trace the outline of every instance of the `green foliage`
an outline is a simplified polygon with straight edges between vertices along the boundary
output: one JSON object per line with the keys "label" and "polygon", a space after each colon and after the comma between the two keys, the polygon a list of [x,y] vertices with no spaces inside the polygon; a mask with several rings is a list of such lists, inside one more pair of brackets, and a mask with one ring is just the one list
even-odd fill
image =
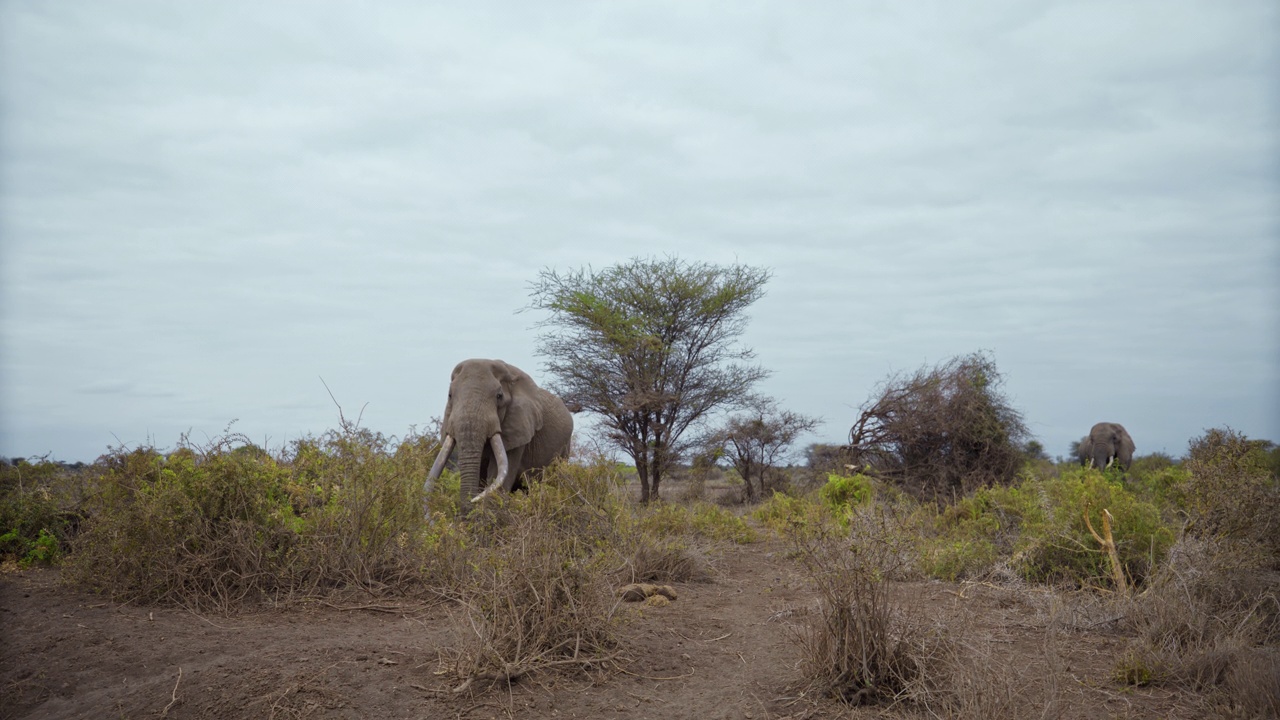
{"label": "green foliage", "polygon": [[807,535],[817,533],[829,532],[840,524],[829,505],[823,502],[816,501],[810,497],[796,497],[774,491],[770,499],[760,504],[752,513],[752,517],[777,534],[787,536],[794,534]]}
{"label": "green foliage", "polygon": [[984,538],[949,537],[937,542],[927,543],[921,548],[920,569],[927,575],[949,581],[980,575],[990,569],[999,560],[999,552],[994,542]]}
{"label": "green foliage", "polygon": [[73,545],[72,575],[91,587],[108,592],[118,599],[188,603],[198,607],[226,605],[242,598],[250,590],[275,589],[271,577],[286,564],[296,540],[289,521],[295,516],[285,491],[287,472],[270,459],[260,460],[247,454],[234,455],[219,447],[198,457],[192,452],[174,454],[167,459],[151,447],[108,455],[87,508],[88,519]]}
{"label": "green foliage", "polygon": [[1021,494],[1016,488],[1000,490],[985,488],[979,490],[938,512],[929,521],[936,533],[920,542],[920,570],[928,575],[951,581],[962,578],[980,576],[989,571],[1001,557],[1009,557],[1019,539]]}
{"label": "green foliage", "polygon": [[716,409],[737,404],[767,372],[751,364],[752,350],[735,345],[746,326],[745,310],[762,295],[769,271],[743,265],[721,266],[672,258],[658,259],[635,258],[600,270],[585,268],[561,272],[548,268],[541,271],[531,293],[531,307],[551,313],[543,326],[551,329],[539,337],[539,353],[547,358],[547,368],[556,378],[554,389],[571,406],[597,415],[608,432],[606,438],[634,460],[644,503],[657,496],[660,480],[690,445],[681,438]]}
{"label": "green foliage", "polygon": [[863,505],[871,501],[874,493],[872,481],[868,476],[861,474],[846,476],[832,473],[827,476],[827,483],[819,489],[819,498],[838,516],[843,516],[854,506]]}
{"label": "green foliage", "polygon": [[13,466],[0,466],[0,531],[0,559],[12,558],[26,566],[33,563],[52,564],[61,557],[61,546],[70,532],[80,479],[84,472],[52,462],[42,460],[34,463],[22,462]]}
{"label": "green foliage", "polygon": [[721,507],[705,502],[696,502],[689,505],[665,503],[638,511],[637,527],[640,531],[668,537],[687,535],[694,535],[713,540],[744,544],[759,541],[757,535],[744,519]]}
{"label": "green foliage", "polygon": [[1190,472],[1183,464],[1170,464],[1166,465],[1158,464],[1137,468],[1131,467],[1124,485],[1141,498],[1172,513],[1179,508],[1179,489],[1185,487],[1190,477]]}
{"label": "green foliage", "polygon": [[1100,514],[1104,508],[1114,517],[1112,529],[1118,553],[1127,576],[1140,583],[1165,556],[1175,537],[1173,529],[1166,525],[1157,506],[1140,500],[1119,482],[1094,469],[1078,468],[1053,480],[1025,482],[1019,489],[1023,537],[1014,567],[1025,577],[1034,580],[1081,582],[1099,582],[1108,576],[1109,562],[1090,532],[1084,518],[1087,512],[1096,531],[1101,532]]}
{"label": "green foliage", "polygon": [[1167,552],[1174,539],[1173,529],[1164,521],[1157,505],[1140,499],[1120,483],[1118,477],[1109,477],[1096,470],[1076,467],[1064,470],[1058,477],[1025,476],[1015,487],[982,488],[941,512],[934,518],[934,535],[921,543],[922,571],[948,580],[987,572],[1000,558],[1007,558],[1012,569],[1026,579],[1041,582],[1100,583],[1109,577],[1108,561],[1085,524],[1085,513],[1090,512],[1095,529],[1101,533],[1100,512],[1107,508],[1114,518],[1113,535],[1126,574],[1140,583]]}
{"label": "green foliage", "polygon": [[194,607],[225,609],[247,598],[311,593],[339,587],[408,588],[418,582],[426,546],[442,538],[423,531],[421,486],[439,445],[434,439],[414,434],[397,443],[369,431],[346,425],[321,437],[298,440],[278,459],[235,436],[216,440],[207,448],[182,447],[167,457],[150,448],[114,452],[101,459],[85,504],[87,519],[73,545],[71,577],[119,599],[178,603]]}

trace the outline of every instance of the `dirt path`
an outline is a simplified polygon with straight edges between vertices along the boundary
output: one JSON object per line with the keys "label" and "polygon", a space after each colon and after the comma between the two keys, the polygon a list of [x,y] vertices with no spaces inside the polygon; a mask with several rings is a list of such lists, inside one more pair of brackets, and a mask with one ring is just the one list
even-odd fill
{"label": "dirt path", "polygon": [[[677,586],[679,599],[667,607],[626,606],[621,668],[594,676],[545,674],[475,695],[448,693],[449,676],[441,673],[441,649],[453,645],[454,622],[447,606],[341,610],[320,604],[224,617],[200,617],[180,610],[121,606],[59,586],[53,571],[27,571],[0,577],[0,718],[368,718],[695,718],[699,720],[780,718],[884,717],[880,708],[849,709],[829,699],[799,698],[794,689],[800,657],[788,624],[814,603],[780,543],[768,542],[722,550],[716,554],[717,578],[713,583]],[[968,623],[973,638],[990,651],[992,661],[1026,667],[1044,663],[1045,626],[1064,612],[1048,593],[984,585],[917,582],[894,587],[901,606],[928,622]],[[1167,689],[1122,690],[1108,680],[1123,641],[1106,622],[1074,622],[1062,655],[1064,717],[1199,717],[1195,698]],[[892,717],[914,716],[907,707],[889,713]]]}

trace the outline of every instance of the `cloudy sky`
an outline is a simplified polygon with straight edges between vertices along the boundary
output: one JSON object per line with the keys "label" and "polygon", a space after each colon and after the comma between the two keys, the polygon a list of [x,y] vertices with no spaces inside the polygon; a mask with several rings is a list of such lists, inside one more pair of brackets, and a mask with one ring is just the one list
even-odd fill
{"label": "cloudy sky", "polygon": [[419,3],[2,1],[0,15],[0,455],[91,461],[113,445],[173,447],[185,431],[199,442],[232,427],[271,447],[337,426],[338,414],[321,377],[347,413],[371,428],[397,436],[442,414],[450,369],[463,357],[503,357],[547,381],[534,350],[538,313],[521,312],[540,268],[601,267],[641,255],[767,267],[774,273],[744,338],[773,374],[760,389],[826,423],[808,441],[840,441],[880,380],[978,350],[991,351],[1033,433],[1055,455],[1100,419],[1125,423],[1142,452],[1184,453],[1188,439],[1219,425],[1280,442],[1280,6],[1273,1],[1043,2]]}

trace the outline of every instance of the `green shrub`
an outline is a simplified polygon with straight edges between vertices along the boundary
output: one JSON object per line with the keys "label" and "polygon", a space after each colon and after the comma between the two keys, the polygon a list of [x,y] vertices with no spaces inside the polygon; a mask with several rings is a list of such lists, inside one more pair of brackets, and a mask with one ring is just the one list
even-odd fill
{"label": "green shrub", "polygon": [[871,501],[873,494],[872,480],[867,476],[860,474],[846,476],[833,473],[828,475],[826,484],[819,489],[819,495],[822,501],[830,508],[837,517],[845,515],[851,507],[865,504]]}
{"label": "green shrub", "polygon": [[758,536],[742,517],[735,514],[724,508],[710,504],[700,502],[690,506],[690,518],[693,532],[697,535],[708,539],[743,544],[758,542]]}
{"label": "green shrub", "polygon": [[87,471],[74,469],[52,462],[42,460],[34,463],[22,462],[12,466],[0,466],[0,559],[14,559],[26,566],[35,563],[51,564],[57,561],[78,517],[76,508]]}
{"label": "green shrub", "polygon": [[1165,522],[1157,505],[1141,500],[1123,486],[1117,474],[1107,475],[1094,469],[1064,467],[1055,478],[1024,474],[1017,486],[982,488],[935,514],[931,531],[920,542],[921,570],[928,574],[949,580],[980,575],[991,570],[1003,557],[1014,571],[1026,579],[1039,582],[1095,583],[1110,578],[1109,562],[1090,533],[1083,516],[1090,511],[1094,527],[1100,532],[1099,513],[1106,508],[1114,517],[1113,535],[1126,574],[1139,583],[1163,557],[1174,539],[1173,529]]}
{"label": "green shrub", "polygon": [[696,502],[689,505],[665,503],[638,510],[637,527],[639,531],[667,537],[687,535],[696,535],[707,539],[742,544],[758,541],[756,534],[743,518],[724,508],[705,502]]}
{"label": "green shrub", "polygon": [[981,488],[929,516],[927,508],[921,508],[919,523],[925,530],[919,542],[920,570],[928,575],[951,581],[962,578],[975,577],[988,573],[1001,557],[1008,558],[1014,551],[1020,536],[1022,518],[1026,511],[1023,493],[1016,488]]}
{"label": "green shrub", "polygon": [[1089,513],[1095,530],[1101,533],[1100,514],[1106,508],[1113,517],[1112,530],[1118,553],[1126,575],[1136,583],[1141,583],[1166,554],[1176,536],[1154,504],[1140,500],[1121,483],[1094,469],[1078,468],[1063,473],[1058,479],[1044,481],[1030,480],[1019,487],[1022,537],[1013,563],[1016,570],[1029,580],[1063,581],[1075,583],[1098,582],[1110,576],[1109,561],[1088,529],[1084,514]]}
{"label": "green shrub", "polygon": [[829,506],[808,497],[797,497],[775,492],[768,500],[760,504],[752,513],[752,517],[780,536],[794,533],[813,534],[838,524]]}
{"label": "green shrub", "polygon": [[983,538],[945,538],[940,540],[923,544],[920,554],[920,570],[930,576],[950,581],[968,577],[978,576],[986,572],[998,561],[999,557],[995,544]]}
{"label": "green shrub", "polygon": [[215,440],[206,448],[183,447],[166,457],[152,448],[113,452],[100,460],[85,507],[87,518],[72,547],[70,577],[119,599],[177,603],[193,607],[225,609],[251,597],[274,598],[351,588],[410,591],[418,587],[434,556],[428,551],[454,535],[425,531],[421,486],[439,446],[435,439],[413,434],[399,442],[346,424],[320,437],[298,440],[278,459],[236,436]]}
{"label": "green shrub", "polygon": [[260,460],[245,454],[233,455],[219,447],[198,457],[193,453],[176,453],[167,459],[151,447],[116,453],[105,458],[96,495],[89,500],[84,528],[73,544],[72,576],[121,600],[166,601],[197,607],[227,607],[253,591],[275,591],[278,571],[286,562],[297,540],[290,522],[295,516],[284,489],[287,472],[270,459]]}

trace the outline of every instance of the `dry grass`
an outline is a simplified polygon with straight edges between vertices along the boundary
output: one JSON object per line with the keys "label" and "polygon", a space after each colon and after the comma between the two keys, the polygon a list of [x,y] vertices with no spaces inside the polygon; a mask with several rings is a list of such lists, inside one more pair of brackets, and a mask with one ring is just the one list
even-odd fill
{"label": "dry grass", "polygon": [[1200,691],[1229,690],[1231,701],[1245,707],[1274,707],[1280,700],[1280,683],[1275,683],[1275,655],[1260,649],[1273,648],[1280,639],[1280,574],[1259,567],[1255,547],[1226,539],[1209,540],[1183,536],[1158,571],[1146,592],[1127,605],[1128,619],[1136,638],[1117,663],[1116,679],[1133,684],[1169,682],[1193,687]]}
{"label": "dry grass", "polygon": [[588,670],[611,660],[617,646],[613,623],[618,602],[599,557],[579,556],[572,539],[550,529],[537,517],[525,519],[508,529],[511,535],[495,546],[481,550],[472,562],[473,571],[460,590],[462,638],[455,650],[454,670],[461,681],[454,692],[466,691],[478,682],[493,681],[511,682],[533,671],[569,666]]}
{"label": "dry grass", "polygon": [[1065,675],[1057,647],[1057,631],[1051,628],[1046,631],[1043,649],[1045,666],[1011,662],[1006,649],[989,638],[979,639],[963,630],[952,628],[946,635],[936,634],[926,642],[917,642],[913,648],[920,671],[900,694],[903,701],[923,709],[934,716],[966,720],[986,720],[992,718],[1038,718],[1045,720],[1061,716],[1065,708],[1063,689]]}
{"label": "dry grass", "polygon": [[460,639],[453,651],[453,669],[460,682],[454,692],[473,689],[491,681],[510,682],[535,671],[572,667],[587,671],[611,661],[616,651],[615,618],[618,602],[613,589],[615,570],[624,565],[618,528],[626,510],[614,491],[618,479],[604,466],[586,467],[560,463],[547,469],[542,482],[534,485],[527,495],[499,496],[473,515],[469,530],[475,543],[467,563],[468,571],[459,579]]}
{"label": "dry grass", "polygon": [[795,636],[801,650],[800,671],[806,691],[837,697],[855,706],[899,698],[920,675],[921,665],[912,648],[927,642],[921,624],[903,616],[891,601],[887,580],[901,571],[903,535],[893,533],[878,517],[867,514],[854,520],[849,535],[826,532],[793,533],[791,537],[798,560],[819,597],[818,612],[804,616]]}
{"label": "dry grass", "polygon": [[1006,647],[963,622],[944,625],[909,613],[894,602],[888,581],[909,574],[913,542],[908,521],[872,507],[851,512],[849,533],[834,535],[829,524],[790,533],[797,557],[819,597],[817,612],[800,615],[795,635],[802,652],[800,667],[804,691],[834,696],[854,705],[877,703],[915,708],[937,718],[1053,718],[1061,716],[1065,708],[1064,687],[1068,682],[1059,647],[1062,613],[1055,611],[1048,617],[1042,649],[1043,661],[1030,665],[1011,660]]}

